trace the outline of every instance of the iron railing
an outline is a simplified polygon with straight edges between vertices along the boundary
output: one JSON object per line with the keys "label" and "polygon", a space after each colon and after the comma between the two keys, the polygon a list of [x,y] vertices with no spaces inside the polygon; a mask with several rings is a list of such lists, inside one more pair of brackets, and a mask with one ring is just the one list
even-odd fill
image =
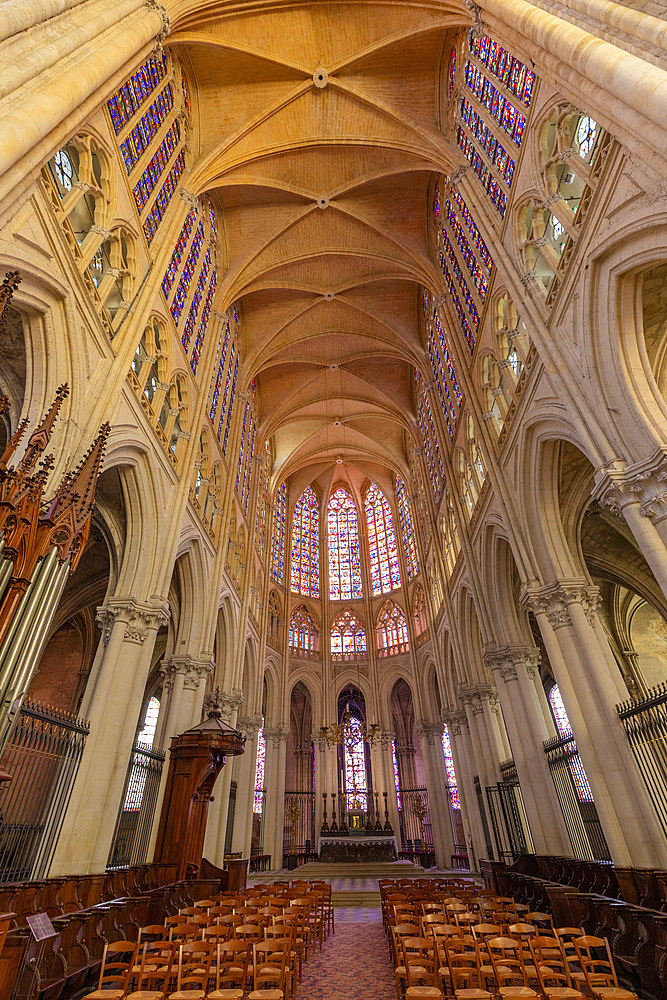
{"label": "iron railing", "polygon": [[642,698],[629,700],[617,706],[617,711],[663,830],[667,836],[667,682],[650,689]]}
{"label": "iron railing", "polygon": [[165,752],[140,743],[135,743],[129,762],[107,867],[111,869],[128,867],[146,862],[154,816],[158,797]]}
{"label": "iron railing", "polygon": [[419,848],[421,840],[421,831],[419,818],[415,809],[418,799],[421,799],[422,804],[425,808],[425,814],[423,820],[423,836],[428,848],[434,849],[434,844],[431,815],[428,794],[426,787],[401,788],[401,808],[399,812],[400,840],[403,849],[410,849],[409,845],[415,845],[415,849]]}
{"label": "iron railing", "polygon": [[611,858],[589,785],[573,735],[568,735],[554,738],[545,742],[544,747],[557,796],[559,801],[575,858],[583,860],[609,861]]}
{"label": "iron railing", "polygon": [[486,794],[497,852],[500,860],[514,862],[522,855],[535,852],[514,760],[509,760],[500,765],[502,780],[496,785],[486,787]]}
{"label": "iron railing", "polygon": [[47,875],[80,763],[89,729],[89,723],[69,713],[53,707],[40,705],[26,699],[21,707],[16,726],[1,761],[0,766],[13,776],[0,801],[0,882],[6,882],[42,878]]}
{"label": "iron railing", "polygon": [[289,813],[292,803],[297,803],[298,813],[295,829],[295,847],[297,851],[309,851],[313,849],[316,843],[315,838],[315,794],[311,791],[285,791],[285,799],[283,836],[283,849],[285,853],[290,851],[292,840],[292,824],[289,818]]}

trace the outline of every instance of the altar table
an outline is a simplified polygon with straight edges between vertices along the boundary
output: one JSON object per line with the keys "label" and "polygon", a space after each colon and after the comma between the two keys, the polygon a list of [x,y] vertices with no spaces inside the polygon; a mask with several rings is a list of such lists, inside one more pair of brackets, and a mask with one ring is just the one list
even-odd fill
{"label": "altar table", "polygon": [[379,834],[374,836],[320,837],[318,841],[318,852],[320,862],[364,863],[372,863],[396,861],[399,855],[396,836],[384,836]]}

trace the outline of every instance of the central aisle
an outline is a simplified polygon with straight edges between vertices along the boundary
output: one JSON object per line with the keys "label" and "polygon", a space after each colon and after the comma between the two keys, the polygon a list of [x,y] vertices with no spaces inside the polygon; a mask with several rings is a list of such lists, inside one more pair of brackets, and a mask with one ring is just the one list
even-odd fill
{"label": "central aisle", "polygon": [[387,939],[383,931],[381,913],[379,909],[347,907],[336,908],[336,932],[327,939],[323,952],[317,951],[304,968],[303,982],[298,987],[296,1000],[371,1000],[395,1000],[394,969],[390,962]]}

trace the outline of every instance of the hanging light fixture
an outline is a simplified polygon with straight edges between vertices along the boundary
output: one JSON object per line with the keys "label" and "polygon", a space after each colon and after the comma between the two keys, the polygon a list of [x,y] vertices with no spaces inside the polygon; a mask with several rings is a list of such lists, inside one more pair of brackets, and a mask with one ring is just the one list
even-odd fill
{"label": "hanging light fixture", "polygon": [[[367,725],[365,721],[359,719],[351,713],[349,699],[340,721],[320,728],[320,735],[327,743],[329,747],[340,745],[349,750],[356,746],[360,739],[365,742],[372,748],[380,737],[380,726],[376,724]],[[358,725],[352,725],[353,718]],[[350,697],[353,693],[350,686]]]}

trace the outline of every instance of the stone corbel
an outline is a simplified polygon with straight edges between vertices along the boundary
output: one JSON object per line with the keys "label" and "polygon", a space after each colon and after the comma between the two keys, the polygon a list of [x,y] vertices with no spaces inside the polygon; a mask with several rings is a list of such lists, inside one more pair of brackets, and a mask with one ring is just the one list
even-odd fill
{"label": "stone corbel", "polygon": [[450,736],[458,737],[464,732],[469,732],[469,727],[466,713],[462,710],[453,711],[449,710],[442,710],[441,717],[443,724],[447,726]]}
{"label": "stone corbel", "polygon": [[470,705],[473,716],[483,713],[485,701],[491,703],[492,698],[497,698],[497,691],[493,685],[484,683],[464,687],[459,687],[458,691],[460,699],[464,705]]}
{"label": "stone corbel", "polygon": [[419,736],[425,739],[429,746],[436,746],[442,738],[443,726],[443,722],[433,722],[423,719],[417,721],[416,729]]}
{"label": "stone corbel", "polygon": [[157,11],[162,21],[162,27],[155,37],[155,41],[159,47],[162,43],[169,34],[171,30],[171,23],[169,15],[165,6],[155,0],[146,0],[146,5],[147,9]]}

